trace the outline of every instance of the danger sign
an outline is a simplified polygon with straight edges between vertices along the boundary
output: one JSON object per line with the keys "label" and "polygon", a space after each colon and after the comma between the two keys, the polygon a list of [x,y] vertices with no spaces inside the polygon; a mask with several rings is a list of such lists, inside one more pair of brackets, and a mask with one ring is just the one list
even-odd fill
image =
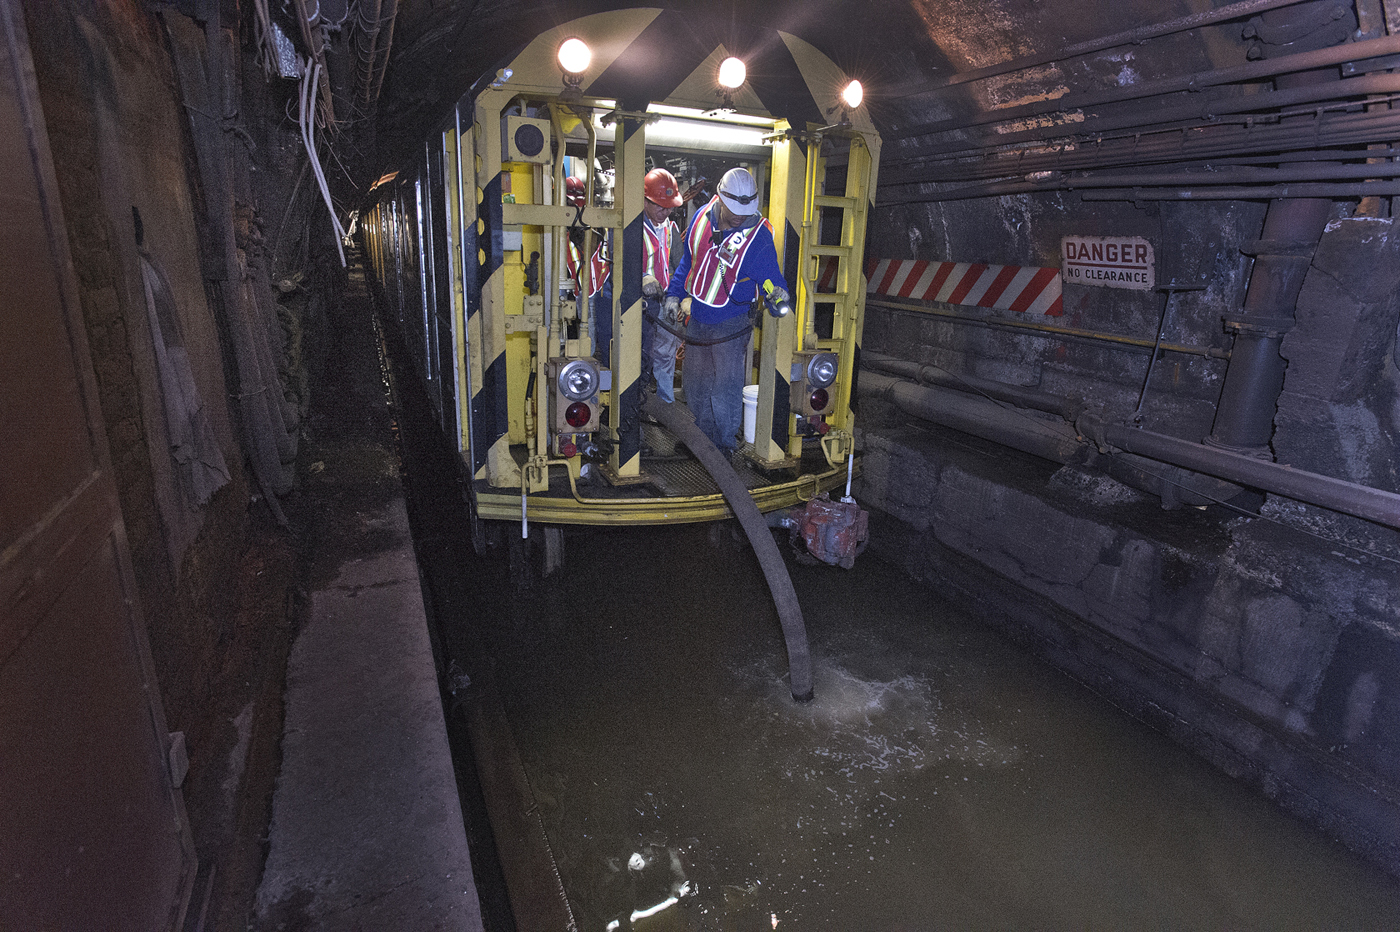
{"label": "danger sign", "polygon": [[1064,236],[1061,241],[1062,259],[1062,278],[1065,283],[1142,290],[1151,290],[1155,287],[1154,256],[1151,243],[1141,237],[1106,237]]}

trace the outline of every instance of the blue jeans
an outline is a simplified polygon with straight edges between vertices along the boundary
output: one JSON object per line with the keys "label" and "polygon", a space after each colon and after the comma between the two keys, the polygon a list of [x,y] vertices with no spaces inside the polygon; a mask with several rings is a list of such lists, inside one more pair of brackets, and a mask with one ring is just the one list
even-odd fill
{"label": "blue jeans", "polygon": [[644,298],[642,376],[645,381],[649,375],[657,380],[657,397],[668,403],[674,402],[674,377],[677,351],[682,343],[679,338],[653,321],[663,313],[660,302],[651,298]]}
{"label": "blue jeans", "polygon": [[[737,449],[743,416],[742,390],[746,382],[745,361],[748,341],[744,335],[714,345],[704,346],[691,343],[687,345],[684,376],[686,402],[700,430],[726,455]],[[747,335],[751,327],[747,313],[713,324],[702,324],[692,320],[686,331],[695,340],[712,341],[740,332]]]}
{"label": "blue jeans", "polygon": [[610,356],[613,322],[613,303],[612,280],[610,275],[597,294],[590,299],[590,312],[594,325],[594,356],[603,368],[610,368]]}

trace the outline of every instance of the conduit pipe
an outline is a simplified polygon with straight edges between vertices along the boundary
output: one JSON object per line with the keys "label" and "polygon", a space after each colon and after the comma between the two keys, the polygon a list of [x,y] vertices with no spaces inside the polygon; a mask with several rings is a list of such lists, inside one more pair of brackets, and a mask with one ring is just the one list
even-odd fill
{"label": "conduit pipe", "polygon": [[910,379],[920,385],[935,385],[981,395],[994,400],[1007,402],[1021,408],[1037,410],[1059,416],[1072,423],[1083,409],[1083,405],[1078,401],[1034,389],[976,377],[956,374],[939,368],[865,351],[860,359],[862,367]]}
{"label": "conduit pipe", "polygon": [[[1293,163],[1281,168],[1232,168],[1221,170],[1186,172],[1169,172],[1109,173],[1066,179],[1067,186],[1073,188],[1127,187],[1148,185],[1173,186],[1209,185],[1214,183],[1235,185],[1319,181],[1383,179],[1400,176],[1400,163],[1344,165],[1316,162],[1299,164]],[[1355,153],[1350,158],[1364,157],[1366,153]]]}
{"label": "conduit pipe", "polygon": [[[1082,186],[1078,178],[1056,173],[1137,165],[1253,156],[1260,162],[1285,150],[1310,150],[1321,147],[1386,143],[1400,136],[1400,114],[1388,112],[1381,116],[1374,113],[1350,114],[1313,121],[1310,116],[1306,129],[1291,125],[1240,127],[1212,126],[1195,133],[1165,133],[1157,142],[1132,137],[1110,141],[1095,141],[1077,148],[1019,157],[1014,170],[981,171],[976,165],[960,166],[958,171],[935,172],[916,178],[881,180],[881,189],[920,184],[942,184],[984,177],[1015,177],[1015,179],[902,197],[879,197],[880,206],[887,205],[1060,190]],[[1351,158],[1363,158],[1365,153],[1351,154]]]}
{"label": "conduit pipe", "polygon": [[373,79],[373,84],[368,101],[371,112],[378,102],[388,67],[397,17],[398,0],[384,0],[379,22],[381,31],[386,33],[382,46],[378,53],[378,70]]}
{"label": "conduit pipe", "polygon": [[1117,88],[987,111],[964,117],[950,118],[911,128],[894,138],[905,139],[958,130],[973,126],[1015,121],[1057,112],[1065,112],[1230,84],[1263,81],[1283,75],[1336,67],[1347,63],[1400,54],[1400,36],[1387,36],[1307,52],[1303,52],[1232,67],[1199,72]]}
{"label": "conduit pipe", "polygon": [[1180,201],[1203,200],[1271,200],[1281,198],[1352,198],[1374,196],[1400,196],[1400,181],[1386,182],[1334,183],[1302,183],[1251,187],[1233,186],[1213,187],[1104,189],[1081,192],[1081,198],[1086,201]]}
{"label": "conduit pipe", "polygon": [[354,45],[356,52],[356,68],[355,95],[357,106],[367,113],[373,112],[372,94],[379,51],[378,41],[381,29],[381,16],[382,0],[360,0],[357,6],[356,32],[354,38]]}
{"label": "conduit pipe", "polygon": [[[1018,181],[985,185],[944,192],[935,199],[1034,193],[1049,189],[1072,190],[1092,190],[1100,188],[1167,187],[1194,187],[1205,188],[1216,184],[1238,186],[1320,182],[1341,180],[1359,183],[1372,179],[1400,177],[1400,164],[1393,163],[1358,165],[1317,164],[1279,168],[1236,169],[1220,171],[1115,173],[1090,176],[1073,176],[1056,179],[1048,184]],[[1352,157],[1365,157],[1361,154]]]}
{"label": "conduit pipe", "polygon": [[[1290,198],[1271,201],[1259,241],[1244,251],[1255,255],[1244,303],[1239,312],[1225,318],[1225,328],[1236,333],[1212,431],[1205,443],[1237,452],[1269,457],[1268,443],[1273,433],[1273,416],[1283,385],[1286,364],[1279,352],[1284,336],[1294,325],[1297,298],[1316,247],[1332,211],[1332,201],[1324,198]],[[1265,16],[1257,31],[1295,47],[1299,42],[1325,41],[1331,30],[1317,30],[1297,35],[1309,26],[1309,10],[1325,15],[1328,0]],[[1279,88],[1340,83],[1337,68],[1321,68],[1311,71],[1286,73],[1277,78]]]}
{"label": "conduit pipe", "polygon": [[907,414],[1039,457],[1062,464],[1081,461],[1088,452],[1074,427],[1062,418],[1057,420],[1036,418],[1009,410],[990,400],[969,395],[955,389],[922,385],[863,367],[858,384],[858,394],[885,397]]}
{"label": "conduit pipe", "polygon": [[789,661],[791,695],[797,702],[807,702],[814,698],[810,651],[801,608],[785,564],[764,518],[746,487],[725,458],[697,426],[690,411],[682,404],[661,402],[659,398],[648,400],[647,411],[680,442],[684,443],[716,482],[752,545],[772,594],[778,612]]}
{"label": "conduit pipe", "polygon": [[[1400,495],[1242,454],[1140,429],[1124,424],[1103,423],[1101,436],[1111,446],[1157,460],[1370,521],[1395,529],[1400,529]],[[1086,430],[1094,430],[1096,425],[1080,420]]]}
{"label": "conduit pipe", "polygon": [[1146,128],[1155,133],[1215,128],[1220,116],[1277,110],[1302,104],[1319,103],[1331,107],[1353,104],[1350,98],[1400,93],[1400,74],[1378,74],[1347,79],[1332,87],[1307,87],[1245,95],[1218,97],[1159,108],[1133,108],[1133,112],[1114,116],[1092,117],[1076,123],[1068,123],[1005,134],[990,134],[940,147],[928,147],[916,157],[891,161],[888,170],[882,162],[881,181],[887,183],[885,175],[892,171],[896,183],[904,183],[902,169],[937,160],[964,159],[986,153],[996,153],[1009,161],[1005,154],[1007,146],[1024,142],[1045,145],[1070,138],[1091,139],[1106,133]]}
{"label": "conduit pipe", "polygon": [[1124,452],[1145,457],[1167,466],[1190,470],[1364,519],[1400,530],[1400,495],[1217,448],[1083,414],[1072,425],[1008,411],[989,400],[969,396],[958,390],[917,384],[864,368],[858,386],[863,399],[885,398],[907,414],[1062,464],[1086,461],[1093,451],[1086,445],[1091,441],[1104,453]]}
{"label": "conduit pipe", "polygon": [[1174,162],[1251,156],[1258,158],[1291,151],[1305,156],[1322,148],[1390,141],[1400,125],[1400,114],[1390,111],[1326,114],[1314,112],[1279,114],[1280,122],[1264,123],[1239,117],[1235,124],[1215,123],[1192,130],[1173,129],[1154,134],[1131,134],[1112,139],[1095,139],[1076,149],[1027,155],[1023,161],[1023,171],[1087,169],[1109,167],[1114,165]]}
{"label": "conduit pipe", "polygon": [[[1169,128],[1158,127],[1148,134],[1073,142],[1064,135],[1039,141],[1037,145],[1055,147],[1049,151],[1028,152],[1023,149],[997,153],[978,162],[967,162],[978,153],[939,159],[919,169],[893,170],[887,183],[882,174],[882,185],[899,186],[1003,178],[1024,178],[1044,172],[1091,171],[1159,163],[1208,163],[1214,168],[1221,165],[1250,164],[1287,164],[1334,159],[1356,159],[1362,157],[1354,151],[1335,151],[1319,158],[1319,141],[1326,145],[1352,145],[1379,140],[1386,142],[1400,127],[1400,119],[1391,110],[1323,117],[1301,130],[1285,114],[1280,124],[1246,126],[1217,123]],[[1316,114],[1305,115],[1313,122]]]}
{"label": "conduit pipe", "polygon": [[1185,345],[1073,328],[1059,327],[1011,318],[979,317],[940,308],[934,302],[909,300],[891,300],[882,296],[871,295],[866,298],[866,306],[934,317],[963,325],[1031,332],[1047,334],[1062,339],[1111,344],[1129,350],[1151,352],[1170,352],[1219,359],[1229,359],[1229,352],[1215,347]]}
{"label": "conduit pipe", "polygon": [[945,88],[973,82],[1049,64],[1060,64],[1069,59],[1129,44],[1140,44],[1151,39],[1217,24],[1305,1],[1303,0],[1244,0],[1209,11],[1187,15],[1162,23],[1149,25],[1072,45],[1049,54],[1025,56],[985,67],[958,73],[947,78],[924,86],[914,93],[919,95],[928,94]]}

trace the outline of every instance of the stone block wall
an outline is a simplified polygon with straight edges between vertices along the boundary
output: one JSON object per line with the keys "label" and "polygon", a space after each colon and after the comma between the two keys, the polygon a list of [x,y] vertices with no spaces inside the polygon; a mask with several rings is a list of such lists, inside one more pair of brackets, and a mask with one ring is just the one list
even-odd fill
{"label": "stone block wall", "polygon": [[1026,644],[1123,707],[1400,874],[1400,624],[1400,594],[1394,584],[1400,534],[1379,535],[1367,544],[1378,556],[1324,542],[1269,518],[1298,522],[1300,516],[1276,513],[1293,505],[1266,504],[1263,518],[1241,517],[1216,508],[1164,511],[1157,500],[1084,467],[1062,467],[941,428],[903,423],[883,412],[868,410],[860,441],[864,454],[858,497],[872,512],[872,549]]}
{"label": "stone block wall", "polygon": [[1400,489],[1400,373],[1394,358],[1400,315],[1400,237],[1391,218],[1354,218],[1335,220],[1323,234],[1298,302],[1297,324],[1285,337],[1281,352],[1288,362],[1283,393],[1279,401],[1273,446],[1281,462],[1380,488]]}

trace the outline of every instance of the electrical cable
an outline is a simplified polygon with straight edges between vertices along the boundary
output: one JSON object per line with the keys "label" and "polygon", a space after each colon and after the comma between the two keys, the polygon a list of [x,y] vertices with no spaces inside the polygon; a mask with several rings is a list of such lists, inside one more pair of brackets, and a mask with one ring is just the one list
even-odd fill
{"label": "electrical cable", "polygon": [[338,218],[328,184],[318,157],[314,140],[315,130],[314,100],[321,67],[319,62],[306,60],[299,96],[299,117],[298,122],[311,167],[316,177],[332,223],[336,247],[342,266],[346,266],[343,243],[345,232]]}

